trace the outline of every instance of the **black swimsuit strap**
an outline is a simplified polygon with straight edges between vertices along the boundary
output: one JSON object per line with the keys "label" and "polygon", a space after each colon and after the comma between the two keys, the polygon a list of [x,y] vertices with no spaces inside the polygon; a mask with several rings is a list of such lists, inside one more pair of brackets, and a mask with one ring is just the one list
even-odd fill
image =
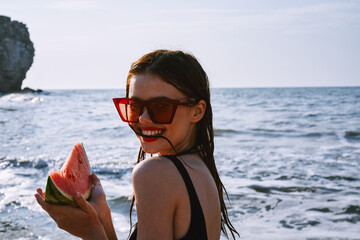
{"label": "black swimsuit strap", "polygon": [[190,177],[185,167],[177,157],[173,155],[167,155],[163,157],[165,157],[172,161],[180,173],[183,179],[187,189],[189,197],[191,208],[191,220],[188,232],[181,240],[190,239],[207,239],[206,225],[205,220],[201,206],[201,205]]}

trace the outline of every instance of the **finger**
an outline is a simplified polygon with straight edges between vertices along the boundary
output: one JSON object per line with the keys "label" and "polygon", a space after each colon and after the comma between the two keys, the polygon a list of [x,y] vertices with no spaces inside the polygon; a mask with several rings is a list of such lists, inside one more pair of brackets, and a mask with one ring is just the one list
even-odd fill
{"label": "finger", "polygon": [[91,179],[94,186],[98,184],[102,185],[101,184],[100,179],[97,177],[95,173],[94,172],[91,176]]}
{"label": "finger", "polygon": [[40,188],[38,188],[37,191],[36,195],[35,193],[34,195],[38,203],[45,211],[50,212],[48,211],[53,211],[53,204],[51,204],[45,201],[45,195],[42,189]]}
{"label": "finger", "polygon": [[41,188],[37,188],[36,190],[39,195],[42,196],[43,199],[45,195],[42,189]]}
{"label": "finger", "polygon": [[81,194],[77,192],[76,194],[75,192],[74,199],[75,201],[78,207],[79,207],[84,211],[89,213],[94,211],[91,205],[87,202],[83,196],[81,196]]}
{"label": "finger", "polygon": [[92,194],[94,198],[94,194],[99,193],[103,193],[103,190],[102,185],[99,178],[93,173],[91,176],[92,181],[93,185],[93,194]]}
{"label": "finger", "polygon": [[34,195],[36,199],[36,200],[41,207],[46,211],[48,212],[50,208],[50,207],[49,203],[45,202],[45,201],[42,195],[39,194],[41,193],[38,193],[34,194]]}
{"label": "finger", "polygon": [[41,205],[44,200],[40,194],[38,193],[34,194],[35,197],[37,202],[38,202],[39,205]]}

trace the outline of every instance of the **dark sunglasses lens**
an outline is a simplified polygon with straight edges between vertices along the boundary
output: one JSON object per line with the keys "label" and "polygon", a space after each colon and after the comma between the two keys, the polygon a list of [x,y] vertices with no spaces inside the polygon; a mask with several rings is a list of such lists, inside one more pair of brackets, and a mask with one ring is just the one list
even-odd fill
{"label": "dark sunglasses lens", "polygon": [[121,115],[124,120],[128,122],[134,122],[138,121],[142,107],[141,104],[135,101],[128,100],[126,101],[120,102],[119,107]]}
{"label": "dark sunglasses lens", "polygon": [[160,101],[151,102],[149,106],[153,120],[156,123],[167,123],[171,122],[173,114],[174,108],[173,104],[171,102],[164,100],[158,100]]}

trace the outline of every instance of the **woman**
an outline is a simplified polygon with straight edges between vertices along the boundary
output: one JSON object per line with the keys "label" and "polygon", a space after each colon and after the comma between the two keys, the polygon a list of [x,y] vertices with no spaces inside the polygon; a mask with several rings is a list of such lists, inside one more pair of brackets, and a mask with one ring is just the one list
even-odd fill
{"label": "woman", "polygon": [[[135,201],[137,211],[138,221],[129,239],[219,239],[221,230],[227,235],[225,227],[228,227],[233,238],[238,234],[228,219],[227,212],[223,197],[224,187],[220,179],[216,168],[213,154],[214,148],[213,138],[212,113],[208,78],[198,61],[192,55],[177,51],[158,50],[145,55],[132,65],[128,75],[126,89],[126,98],[114,98],[113,100],[122,120],[128,123],[139,139],[141,144],[137,164],[132,173],[134,193],[131,209]],[[117,239],[111,220],[111,215],[99,180],[93,174],[94,188],[91,201],[87,202],[80,196],[76,195],[75,199],[78,206],[73,214],[74,207],[68,206],[57,206],[46,203],[43,199],[43,193],[39,188],[36,197],[39,203],[57,223],[59,227],[77,236],[87,239]],[[84,227],[80,223],[79,218],[84,218]],[[150,158],[145,159],[146,153],[152,154]]]}

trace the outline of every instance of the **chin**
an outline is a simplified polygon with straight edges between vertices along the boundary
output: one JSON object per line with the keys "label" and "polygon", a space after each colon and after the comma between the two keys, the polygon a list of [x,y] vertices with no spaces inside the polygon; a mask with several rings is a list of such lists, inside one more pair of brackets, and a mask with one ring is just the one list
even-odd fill
{"label": "chin", "polygon": [[149,149],[142,147],[142,149],[145,153],[150,154],[157,154],[158,152],[159,151]]}
{"label": "chin", "polygon": [[[149,142],[141,141],[142,150],[148,154],[154,154],[167,155],[163,153],[168,153],[172,151],[166,146],[162,146],[162,144],[154,143]],[[167,141],[165,144],[169,145],[168,144]]]}
{"label": "chin", "polygon": [[161,150],[157,147],[159,146],[156,144],[148,143],[150,142],[141,141],[142,150],[148,154],[156,154]]}

